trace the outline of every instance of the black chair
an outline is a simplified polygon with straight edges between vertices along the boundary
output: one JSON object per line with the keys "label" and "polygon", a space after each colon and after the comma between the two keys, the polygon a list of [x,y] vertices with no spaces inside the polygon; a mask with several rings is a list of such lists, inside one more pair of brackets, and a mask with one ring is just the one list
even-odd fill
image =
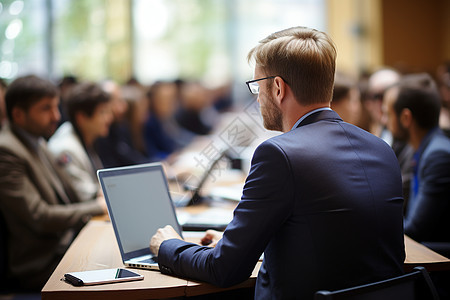
{"label": "black chair", "polygon": [[17,284],[12,280],[8,277],[7,267],[8,269],[8,251],[7,247],[8,231],[6,223],[3,214],[0,210],[0,299],[21,300],[36,300],[41,299],[41,294],[34,292],[21,291],[17,288]]}
{"label": "black chair", "polygon": [[326,291],[322,290],[315,293],[315,300],[336,300],[340,299],[357,300],[376,300],[380,299],[385,300],[394,300],[403,299],[401,300],[439,299],[439,296],[433,283],[426,269],[422,267],[415,267],[413,272],[401,276],[373,283],[336,291]]}

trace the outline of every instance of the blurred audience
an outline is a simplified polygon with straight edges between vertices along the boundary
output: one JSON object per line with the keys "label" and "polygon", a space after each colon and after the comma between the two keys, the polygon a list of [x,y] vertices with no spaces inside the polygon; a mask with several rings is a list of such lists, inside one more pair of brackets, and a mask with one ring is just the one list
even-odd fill
{"label": "blurred audience", "polygon": [[147,97],[149,105],[149,113],[146,121],[144,125],[144,140],[148,157],[153,161],[158,161],[166,159],[168,156],[181,147],[177,142],[176,138],[177,132],[176,134],[177,129],[174,125],[174,115],[178,107],[177,98],[177,88],[175,83],[167,82],[157,82],[151,86],[147,93]]}
{"label": "blurred audience", "polygon": [[81,199],[93,199],[99,192],[99,186],[96,174],[97,170],[103,167],[102,163],[97,153],[94,148],[94,142],[100,137],[104,137],[108,135],[110,125],[112,121],[112,115],[110,105],[110,95],[103,91],[101,87],[97,84],[88,82],[79,84],[70,90],[66,100],[66,109],[68,116],[68,120],[59,127],[53,136],[49,139],[49,148],[57,157],[58,163],[63,166],[71,178]]}
{"label": "blurred audience", "polygon": [[[450,212],[450,139],[444,135],[439,126],[440,108],[441,104],[436,84],[428,74],[418,74],[408,75],[403,78],[398,86],[390,88],[386,94],[386,99],[388,111],[388,126],[396,138],[407,140],[415,150],[413,161],[414,173],[411,183],[410,198],[406,208],[404,223],[404,230],[407,235],[446,257],[450,257],[450,220],[448,216]],[[432,279],[437,288],[441,298],[450,299],[450,272],[431,272]]]}
{"label": "blurred audience", "polygon": [[213,99],[213,107],[220,113],[229,111],[232,109],[233,105],[232,95],[231,93],[232,87],[231,83],[228,83],[224,85],[213,89],[211,91]]}
{"label": "blurred audience", "polygon": [[414,171],[411,186],[410,199],[408,203],[405,218],[405,233],[412,238],[420,242],[450,242],[450,179],[450,139],[444,135],[439,127],[440,101],[436,84],[429,74],[422,74],[406,75],[398,85],[389,89],[386,96],[386,103],[388,115],[388,127],[396,138],[406,140],[414,149]]}
{"label": "blurred audience", "polygon": [[385,140],[388,144],[392,145],[392,136],[386,128],[386,121],[383,117],[382,105],[384,92],[385,92],[387,88],[397,83],[401,76],[396,70],[389,68],[382,68],[371,74],[368,80],[367,93],[367,97],[363,104],[366,110],[368,111],[370,120],[369,131],[373,134]]}
{"label": "blurred audience", "polygon": [[62,77],[58,84],[60,99],[60,106],[59,104],[61,116],[60,123],[61,124],[68,120],[68,118],[67,113],[65,109],[66,107],[65,103],[68,95],[71,89],[78,84],[78,79],[76,76],[72,75],[67,75],[63,77]]}
{"label": "blurred audience", "polygon": [[137,83],[128,83],[122,87],[122,94],[128,105],[128,110],[126,114],[126,121],[129,125],[132,143],[135,149],[136,149],[141,153],[145,155],[145,159],[148,159],[144,138],[144,125],[148,117],[149,109],[149,103],[146,95],[147,87]]}
{"label": "blurred audience", "polygon": [[336,72],[333,92],[333,96],[331,104],[331,108],[346,122],[356,125],[358,125],[361,117],[361,109],[360,94],[358,88],[357,81],[346,74],[342,72]]}
{"label": "blurred audience", "polygon": [[358,126],[365,130],[370,132],[371,118],[369,112],[368,112],[366,107],[365,102],[368,101],[369,96],[368,95],[368,80],[370,76],[370,72],[365,72],[361,74],[360,75],[358,79],[358,88],[360,95],[361,107],[360,114],[360,118],[358,124]]}
{"label": "blurred audience", "polygon": [[216,120],[217,120],[217,113],[213,107],[211,98],[208,93],[208,92],[200,83],[194,82],[186,82],[179,84],[180,94],[180,106],[176,113],[175,117],[178,124],[185,129],[197,135],[204,135],[209,134],[212,130]]}
{"label": "blurred audience", "polygon": [[385,109],[383,108],[384,94],[387,89],[397,84],[402,76],[394,69],[384,67],[378,70],[369,76],[368,81],[367,98],[364,105],[370,116],[370,121],[371,119],[369,131],[386,141],[393,149],[396,155],[400,165],[402,174],[404,204],[405,208],[409,199],[410,184],[412,176],[412,172],[411,161],[413,153],[412,147],[405,141],[393,137],[392,134],[386,126],[387,120]]}
{"label": "blurred audience", "polygon": [[113,116],[113,121],[110,127],[108,136],[98,138],[95,143],[95,148],[105,168],[124,166],[148,162],[149,161],[145,154],[137,149],[134,144],[131,132],[131,122],[127,117],[131,106],[130,102],[135,102],[142,98],[142,93],[139,87],[135,86],[125,86],[121,88],[118,84],[112,81],[107,81],[102,84],[103,90],[111,95],[111,108]]}
{"label": "blurred audience", "polygon": [[1,228],[5,238],[0,240],[2,249],[6,249],[6,270],[1,270],[2,279],[1,284],[8,289],[13,289],[40,291],[62,257],[74,236],[92,216],[106,213],[106,206],[102,198],[86,201],[79,198],[67,175],[56,162],[55,158],[47,149],[46,141],[55,131],[60,119],[58,89],[52,83],[34,76],[26,76],[15,79],[9,86],[5,95],[6,109],[8,120],[0,134],[0,209],[6,228]]}

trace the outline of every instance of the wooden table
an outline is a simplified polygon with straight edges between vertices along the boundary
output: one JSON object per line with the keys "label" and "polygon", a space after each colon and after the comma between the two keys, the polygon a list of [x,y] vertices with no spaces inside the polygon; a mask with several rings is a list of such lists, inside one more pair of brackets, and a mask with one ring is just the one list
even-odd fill
{"label": "wooden table", "polygon": [[[42,290],[42,299],[155,299],[198,295],[254,286],[260,262],[255,268],[251,277],[246,281],[231,288],[223,289],[210,284],[183,279],[162,274],[158,271],[137,269],[132,269],[144,276],[144,280],[131,282],[81,287],[75,287],[61,280],[66,272],[123,267],[124,268],[111,223],[107,221],[90,221],[74,241]],[[197,243],[201,240],[198,235],[186,233],[185,239]]]}
{"label": "wooden table", "polygon": [[[257,264],[251,277],[243,283],[227,289],[219,288],[210,284],[183,279],[162,274],[158,271],[135,269],[139,273],[144,275],[144,280],[139,281],[83,287],[75,287],[61,280],[64,273],[77,271],[123,267],[113,230],[110,221],[94,221],[89,222],[72,244],[42,290],[42,299],[135,299],[152,299],[191,296],[213,293],[234,289],[254,286],[261,263]],[[450,269],[450,260],[436,253],[424,246],[405,236],[405,245],[406,251],[405,270],[409,271],[414,267],[420,265],[425,267],[429,271]],[[197,233],[186,233],[185,239],[198,244],[201,235]]]}
{"label": "wooden table", "polygon": [[429,272],[433,271],[437,271],[450,270],[450,259],[443,256],[435,252],[423,245],[413,240],[405,235],[405,246],[406,256],[405,263],[404,267],[406,272],[411,271],[414,267],[418,266],[422,266],[426,268]]}

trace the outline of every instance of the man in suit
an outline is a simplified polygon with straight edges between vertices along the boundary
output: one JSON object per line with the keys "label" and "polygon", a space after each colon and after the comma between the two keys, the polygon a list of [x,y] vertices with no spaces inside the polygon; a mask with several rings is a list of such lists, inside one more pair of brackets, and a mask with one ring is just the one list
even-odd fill
{"label": "man in suit", "polygon": [[0,209],[6,225],[7,267],[8,280],[21,289],[40,290],[43,286],[64,253],[73,237],[91,216],[105,213],[106,209],[103,198],[82,202],[77,196],[68,178],[55,162],[53,157],[46,148],[46,140],[55,132],[60,116],[58,108],[59,100],[57,90],[52,83],[34,76],[25,76],[17,79],[10,84],[5,96],[7,114],[9,122],[0,132]]}
{"label": "man in suit", "polygon": [[[248,55],[256,60],[254,80],[248,82],[250,92],[257,94],[265,127],[270,130],[277,130],[285,133],[265,141],[255,150],[250,171],[245,184],[241,200],[234,212],[234,217],[214,248],[191,244],[180,240],[171,227],[161,229],[151,238],[150,249],[158,255],[160,268],[163,273],[192,278],[225,287],[239,283],[248,278],[263,251],[264,259],[259,272],[255,289],[255,299],[312,299],[316,290],[345,288],[402,274],[405,255],[402,222],[402,188],[400,171],[396,157],[389,145],[377,137],[353,125],[344,122],[330,107],[334,78],[336,52],[333,42],[325,33],[302,27],[297,27],[275,33],[260,42]],[[214,233],[207,236],[215,241]]]}
{"label": "man in suit", "polygon": [[[444,135],[439,126],[439,118],[441,105],[438,90],[435,82],[427,73],[406,75],[397,86],[390,88],[387,92],[385,100],[389,128],[396,138],[405,140],[412,146],[415,152],[413,158],[413,177],[411,181],[410,199],[405,213],[405,233],[419,242],[432,243],[450,242],[450,139]],[[450,247],[448,247],[447,252],[441,254],[450,255]]]}

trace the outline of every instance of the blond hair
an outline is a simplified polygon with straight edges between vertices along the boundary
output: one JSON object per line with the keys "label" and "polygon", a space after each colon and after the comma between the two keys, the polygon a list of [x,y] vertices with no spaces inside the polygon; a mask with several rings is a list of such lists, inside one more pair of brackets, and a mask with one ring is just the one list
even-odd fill
{"label": "blond hair", "polygon": [[332,96],[335,70],[336,50],[333,42],[330,37],[326,34],[317,30],[304,27],[293,27],[272,34],[260,41],[258,45],[251,50],[248,55],[248,61],[254,58],[257,65],[263,69],[267,76],[280,76],[290,87],[295,97],[302,105],[306,105],[320,103],[330,103]]}

